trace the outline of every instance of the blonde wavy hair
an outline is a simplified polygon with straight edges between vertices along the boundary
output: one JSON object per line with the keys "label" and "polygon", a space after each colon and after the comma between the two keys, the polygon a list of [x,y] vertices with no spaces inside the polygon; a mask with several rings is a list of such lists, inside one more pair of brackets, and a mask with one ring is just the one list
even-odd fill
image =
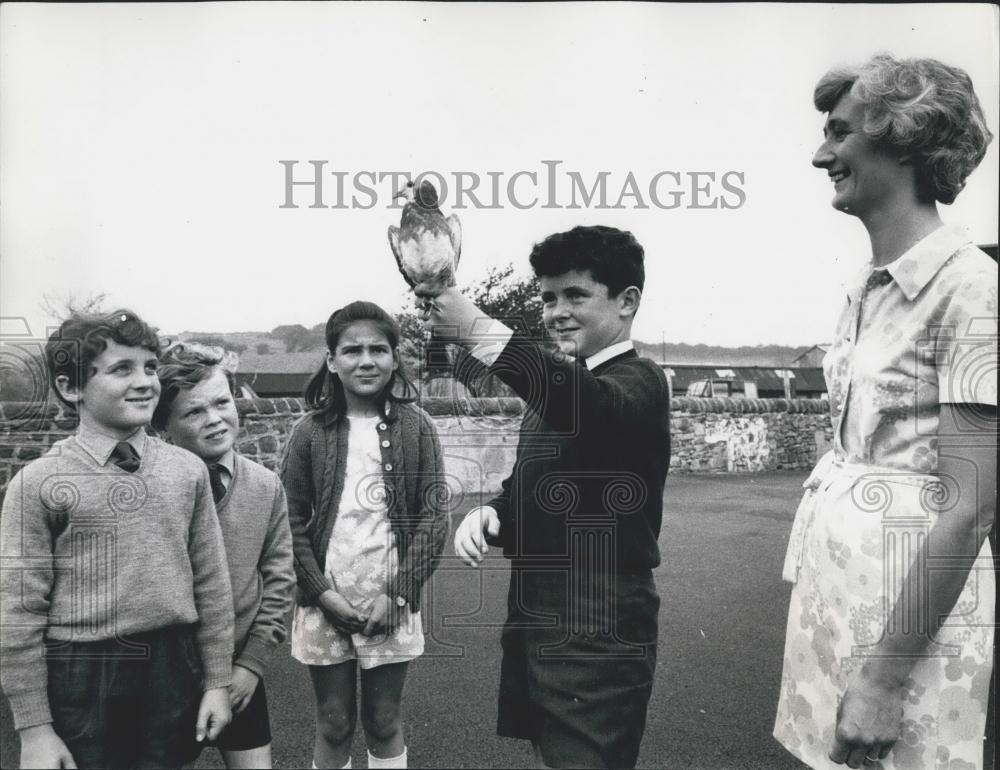
{"label": "blonde wavy hair", "polygon": [[861,66],[832,69],[819,80],[814,91],[814,105],[821,112],[830,112],[845,94],[849,93],[865,105],[863,132],[873,140],[889,146],[902,155],[910,155],[917,171],[918,195],[921,200],[951,204],[964,187],[966,179],[982,160],[993,135],[987,127],[982,109],[968,74],[963,70],[930,58],[896,59],[888,54],[877,54]]}

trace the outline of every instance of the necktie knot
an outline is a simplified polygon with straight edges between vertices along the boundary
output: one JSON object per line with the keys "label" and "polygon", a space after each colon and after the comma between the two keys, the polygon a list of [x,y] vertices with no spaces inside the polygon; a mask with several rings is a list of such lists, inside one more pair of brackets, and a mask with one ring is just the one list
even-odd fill
{"label": "necktie knot", "polygon": [[140,462],[139,456],[135,449],[127,442],[122,441],[117,443],[112,451],[111,456],[116,466],[127,472],[132,473],[138,469]]}
{"label": "necktie knot", "polygon": [[213,464],[208,466],[210,478],[210,483],[214,502],[218,503],[226,493],[226,488],[222,476],[222,466],[219,464]]}

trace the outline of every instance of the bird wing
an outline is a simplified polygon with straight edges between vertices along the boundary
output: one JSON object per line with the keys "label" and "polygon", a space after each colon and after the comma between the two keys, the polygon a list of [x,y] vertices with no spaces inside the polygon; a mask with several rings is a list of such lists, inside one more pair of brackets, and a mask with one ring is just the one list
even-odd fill
{"label": "bird wing", "polygon": [[404,268],[400,248],[400,229],[394,226],[389,226],[387,232],[390,245],[392,251],[399,271],[412,289],[415,285],[410,276]]}
{"label": "bird wing", "polygon": [[457,271],[461,253],[462,231],[461,224],[458,215],[454,213],[445,219],[449,228],[450,239],[454,252],[454,270]]}

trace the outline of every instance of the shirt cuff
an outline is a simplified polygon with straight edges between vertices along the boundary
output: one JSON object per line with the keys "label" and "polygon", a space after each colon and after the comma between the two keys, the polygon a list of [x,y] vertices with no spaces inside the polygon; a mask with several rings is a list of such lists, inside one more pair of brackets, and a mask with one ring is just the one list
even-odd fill
{"label": "shirt cuff", "polygon": [[488,338],[478,343],[470,350],[471,354],[487,367],[491,366],[503,351],[513,335],[513,331],[500,321],[493,320],[488,329],[480,336]]}

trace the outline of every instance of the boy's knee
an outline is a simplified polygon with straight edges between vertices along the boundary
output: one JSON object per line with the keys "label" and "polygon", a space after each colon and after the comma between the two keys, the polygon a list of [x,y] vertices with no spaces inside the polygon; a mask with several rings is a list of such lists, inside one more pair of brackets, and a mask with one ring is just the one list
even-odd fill
{"label": "boy's knee", "polygon": [[399,704],[393,703],[378,703],[364,706],[362,718],[365,732],[373,738],[383,741],[388,740],[395,736],[401,727],[400,720],[400,711]]}

